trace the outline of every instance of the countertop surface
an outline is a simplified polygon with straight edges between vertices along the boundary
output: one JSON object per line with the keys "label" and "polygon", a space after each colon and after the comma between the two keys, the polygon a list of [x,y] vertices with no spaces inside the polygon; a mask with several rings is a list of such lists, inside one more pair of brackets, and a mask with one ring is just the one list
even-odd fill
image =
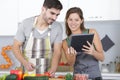
{"label": "countertop surface", "polygon": [[[115,79],[120,80],[120,73],[102,73],[103,80],[104,79],[109,79],[110,80],[111,79]],[[68,73],[71,73],[72,75],[72,72],[56,72],[56,76],[60,75],[64,75]]]}
{"label": "countertop surface", "polygon": [[104,79],[115,79],[120,80],[120,73],[102,73],[103,80]]}

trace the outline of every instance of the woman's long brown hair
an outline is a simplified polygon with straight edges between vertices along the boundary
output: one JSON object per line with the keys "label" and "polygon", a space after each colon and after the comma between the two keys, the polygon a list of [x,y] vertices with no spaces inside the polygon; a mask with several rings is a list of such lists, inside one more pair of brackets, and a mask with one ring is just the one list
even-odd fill
{"label": "woman's long brown hair", "polygon": [[[82,10],[80,8],[76,7],[73,7],[69,9],[66,14],[65,20],[66,32],[66,33],[69,37],[72,33],[68,25],[67,21],[70,15],[70,14],[75,13],[77,13],[81,19],[81,20],[85,20],[84,19]],[[80,28],[82,31],[85,30],[84,23],[84,21],[83,21],[81,25],[80,24]]]}

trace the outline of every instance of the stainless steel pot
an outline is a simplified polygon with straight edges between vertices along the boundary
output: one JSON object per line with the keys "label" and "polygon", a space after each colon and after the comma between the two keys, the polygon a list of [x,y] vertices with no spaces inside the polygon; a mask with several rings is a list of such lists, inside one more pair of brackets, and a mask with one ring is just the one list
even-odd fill
{"label": "stainless steel pot", "polygon": [[[48,64],[48,60],[44,58],[40,58],[35,61],[37,61],[36,64],[36,73],[42,73],[47,72]],[[37,66],[38,66],[38,67],[37,68]]]}

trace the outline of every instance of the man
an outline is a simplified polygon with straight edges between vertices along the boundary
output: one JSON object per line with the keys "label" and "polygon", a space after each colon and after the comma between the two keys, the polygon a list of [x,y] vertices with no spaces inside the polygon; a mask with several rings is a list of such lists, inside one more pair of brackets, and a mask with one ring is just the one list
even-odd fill
{"label": "man", "polygon": [[[51,63],[51,65],[48,71],[52,76],[56,71],[61,55],[62,38],[62,29],[61,25],[57,22],[55,21],[60,13],[60,12],[62,9],[62,5],[59,0],[45,0],[43,4],[43,6],[40,15],[33,17],[25,19],[19,26],[14,41],[13,50],[16,57],[22,64],[27,71],[33,71],[35,68],[34,62],[33,62],[27,58],[26,59],[23,55],[24,52],[29,53],[26,51],[32,51],[31,55],[33,55],[32,57],[37,58],[34,55],[37,55],[32,53],[34,53],[34,50],[32,49],[36,49],[36,45],[34,45],[36,39],[41,39],[39,40],[43,42],[40,45],[42,49],[39,50],[41,50],[40,52],[41,54],[46,55],[45,52],[46,54],[45,50],[50,50],[54,51],[52,53],[52,57],[49,58],[52,58]],[[50,56],[51,54],[47,54],[47,56]],[[50,44],[49,48],[48,49],[49,42]],[[22,51],[21,49],[22,46]],[[31,46],[32,44],[32,48]],[[42,56],[44,57],[46,56]],[[48,48],[45,48],[46,47]],[[30,53],[29,54],[30,56]]]}

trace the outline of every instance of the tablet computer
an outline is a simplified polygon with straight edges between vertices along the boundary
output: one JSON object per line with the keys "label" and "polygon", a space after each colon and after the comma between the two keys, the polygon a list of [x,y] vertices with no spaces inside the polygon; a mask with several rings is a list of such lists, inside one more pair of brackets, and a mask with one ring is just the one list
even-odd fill
{"label": "tablet computer", "polygon": [[92,44],[93,40],[94,34],[76,34],[71,36],[70,45],[71,46],[78,52],[84,52],[82,51],[83,45],[84,45],[88,46],[87,41],[91,42],[89,43]]}

